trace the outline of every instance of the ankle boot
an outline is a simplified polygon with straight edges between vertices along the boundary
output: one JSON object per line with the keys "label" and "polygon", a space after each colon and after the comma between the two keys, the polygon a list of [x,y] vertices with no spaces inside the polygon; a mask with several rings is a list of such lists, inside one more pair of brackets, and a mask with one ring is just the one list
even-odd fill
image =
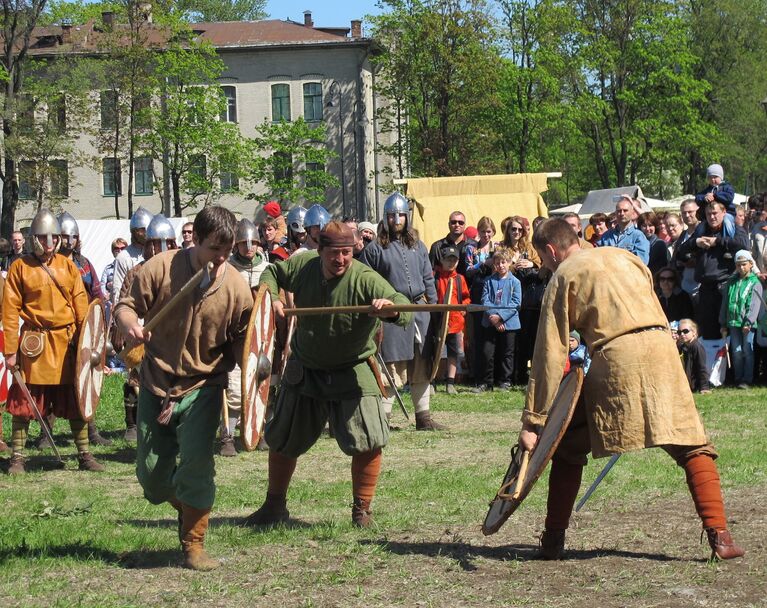
{"label": "ankle boot", "polygon": [[221,444],[219,450],[219,454],[224,457],[233,457],[237,456],[237,451],[234,444],[234,437],[230,434],[223,434],[221,437]]}
{"label": "ankle boot", "polygon": [[83,452],[78,454],[78,467],[80,471],[101,472],[105,471],[105,467],[97,461],[90,452]]}
{"label": "ankle boot", "polygon": [[260,508],[245,519],[244,525],[252,527],[274,525],[287,522],[289,518],[289,512],[286,506],[286,499],[285,495],[280,495],[267,493],[265,501]]}
{"label": "ankle boot", "polygon": [[372,522],[372,513],[370,509],[370,501],[355,497],[353,502],[352,511],[352,524],[361,528],[366,528],[370,526]]}
{"label": "ankle boot", "polygon": [[540,547],[535,557],[536,559],[547,560],[558,560],[562,559],[564,552],[565,536],[566,530],[545,530],[540,538]]}
{"label": "ankle boot", "polygon": [[429,409],[421,412],[416,412],[415,416],[416,420],[416,430],[429,431],[443,431],[448,430],[446,426],[436,422],[432,419]]}
{"label": "ankle boot", "polygon": [[221,564],[208,555],[204,548],[204,541],[209,522],[210,509],[197,509],[188,505],[182,504],[181,546],[184,554],[184,567],[199,571],[210,571],[215,569]]}
{"label": "ankle boot", "polygon": [[125,412],[125,417],[126,429],[122,438],[126,441],[135,443],[137,440],[136,405],[130,405],[126,403],[124,404]]}
{"label": "ankle boot", "polygon": [[18,475],[26,473],[25,464],[25,459],[23,455],[18,452],[14,452],[11,457],[8,470],[7,471],[8,475]]}
{"label": "ankle boot", "polygon": [[94,419],[88,422],[88,433],[89,443],[93,445],[106,446],[112,445],[112,441],[101,436],[98,430]]}
{"label": "ankle boot", "polygon": [[742,557],[746,552],[740,547],[736,545],[729,531],[725,529],[721,530],[717,530],[714,528],[707,528],[704,530],[707,535],[709,544],[712,550],[711,560],[716,558],[724,560]]}

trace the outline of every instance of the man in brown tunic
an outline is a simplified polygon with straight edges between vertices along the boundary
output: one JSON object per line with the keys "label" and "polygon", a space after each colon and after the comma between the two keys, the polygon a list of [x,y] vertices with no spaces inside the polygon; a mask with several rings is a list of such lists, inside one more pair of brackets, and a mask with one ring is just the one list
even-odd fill
{"label": "man in brown tunic", "polygon": [[[236,220],[230,211],[211,205],[200,212],[194,220],[194,247],[161,253],[145,263],[134,281],[129,294],[120,300],[114,311],[115,318],[128,344],[145,343],[145,355],[141,366],[138,417],[137,476],[146,497],[153,505],[168,501],[179,513],[179,534],[187,568],[212,571],[219,563],[207,555],[203,546],[215,493],[213,447],[221,411],[223,391],[227,384],[227,373],[241,357],[247,325],[253,302],[250,290],[238,274],[226,262],[233,246]],[[175,307],[169,319],[148,335],[138,320],[151,321],[189,279],[210,262],[214,264],[206,290],[197,289]]]}
{"label": "man in brown tunic", "polygon": [[565,535],[589,449],[595,458],[647,447],[661,447],[685,470],[688,486],[715,557],[726,559],[743,556],[744,551],[736,546],[728,533],[714,447],[708,442],[663,312],[653,290],[651,275],[639,257],[617,248],[581,249],[576,235],[566,222],[557,218],[543,223],[534,234],[533,243],[544,265],[554,273],[546,290],[526,398],[519,443],[526,451],[533,448],[558,388],[568,356],[569,331],[577,330],[589,348],[592,360],[574,416],[552,460],[546,522],[541,542],[541,558],[558,559],[563,555]]}
{"label": "man in brown tunic", "polygon": [[[4,354],[8,368],[13,368],[17,363],[39,411],[44,416],[51,414],[69,420],[77,449],[80,470],[101,471],[105,468],[95,460],[89,450],[87,424],[81,417],[77,403],[74,384],[75,351],[71,346],[87,313],[88,302],[79,271],[71,261],[58,253],[60,227],[56,219],[47,209],[43,209],[34,218],[30,231],[33,239],[34,253],[25,255],[13,264],[8,273],[3,299],[2,318],[5,336]],[[9,391],[7,408],[12,417],[12,443],[13,453],[8,472],[14,474],[25,473],[23,449],[28,433],[29,421],[34,418],[34,412],[24,396],[19,385],[14,382]],[[19,329],[20,319],[23,323],[21,338],[29,331],[40,331],[44,337],[44,349],[37,355],[26,354],[20,348]]]}

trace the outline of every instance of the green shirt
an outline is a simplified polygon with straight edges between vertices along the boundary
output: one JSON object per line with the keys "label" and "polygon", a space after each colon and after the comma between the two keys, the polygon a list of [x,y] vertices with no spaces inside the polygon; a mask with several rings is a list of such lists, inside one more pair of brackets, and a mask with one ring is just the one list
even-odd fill
{"label": "green shirt", "polygon": [[[366,360],[376,353],[375,337],[379,319],[363,314],[333,314],[302,317],[297,325],[291,344],[292,351],[305,368],[304,386],[300,392],[318,397],[337,398],[379,394],[377,384]],[[285,261],[266,268],[260,282],[267,284],[273,296],[277,297],[280,288],[293,292],[295,307],[303,307],[369,305],[374,299],[385,298],[395,303],[408,304],[407,298],[395,291],[387,281],[371,268],[355,260],[343,276],[326,280],[322,274],[321,261],[317,252],[308,252],[293,256]],[[410,323],[413,314],[403,312],[392,322],[404,327]]]}

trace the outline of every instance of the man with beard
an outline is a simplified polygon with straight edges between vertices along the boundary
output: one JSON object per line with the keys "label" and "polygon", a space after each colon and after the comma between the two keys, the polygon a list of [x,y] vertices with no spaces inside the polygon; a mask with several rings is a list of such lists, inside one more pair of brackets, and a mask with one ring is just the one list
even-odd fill
{"label": "man with beard", "polygon": [[299,456],[307,452],[318,439],[327,422],[342,452],[352,457],[352,522],[361,528],[371,524],[371,505],[380,472],[382,449],[388,442],[388,427],[382,404],[374,357],[376,350],[375,336],[381,319],[396,327],[409,325],[411,314],[386,311],[391,304],[405,304],[409,301],[371,269],[353,259],[355,236],[351,228],[340,222],[330,221],[319,234],[319,251],[305,253],[269,267],[263,274],[262,281],[272,292],[275,317],[284,317],[283,304],[277,297],[279,289],[295,292],[295,307],[371,305],[368,314],[342,313],[302,317],[291,342],[292,350],[279,390],[273,418],[266,424],[265,437],[269,447],[269,479],[266,499],[261,508],[247,518],[245,525],[260,526],[287,521],[286,495]]}
{"label": "man with beard", "polygon": [[[378,272],[401,294],[411,302],[421,304],[438,302],[433,272],[426,248],[409,227],[410,208],[408,200],[398,192],[388,197],[384,206],[384,214],[387,230],[380,233],[377,241],[369,244],[362,252],[359,260]],[[416,430],[445,430],[444,426],[435,422],[430,415],[430,377],[434,350],[429,329],[431,314],[427,312],[414,314],[414,320],[405,327],[386,327],[380,352],[393,378],[399,377],[403,385],[409,382],[412,401],[416,414]],[[383,402],[388,417],[390,417],[394,398],[385,398]]]}

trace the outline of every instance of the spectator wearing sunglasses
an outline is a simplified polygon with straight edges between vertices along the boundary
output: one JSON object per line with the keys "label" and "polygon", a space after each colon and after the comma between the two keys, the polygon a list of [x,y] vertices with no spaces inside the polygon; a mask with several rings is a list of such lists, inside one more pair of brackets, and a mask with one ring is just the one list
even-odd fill
{"label": "spectator wearing sunglasses", "polygon": [[677,344],[684,369],[691,391],[705,394],[710,393],[709,376],[705,349],[698,339],[698,331],[697,324],[689,318],[684,318],[679,321],[677,336]]}
{"label": "spectator wearing sunglasses", "polygon": [[181,241],[182,249],[186,249],[194,246],[193,239],[193,222],[189,222],[182,225],[181,236]]}
{"label": "spectator wearing sunglasses", "polygon": [[662,267],[655,275],[655,290],[663,310],[669,322],[676,321],[693,316],[693,306],[692,301],[688,293],[681,289],[679,275],[676,270],[670,267]]}
{"label": "spectator wearing sunglasses", "polygon": [[464,214],[460,211],[455,211],[450,214],[448,224],[448,234],[442,239],[433,243],[430,248],[429,255],[430,262],[435,271],[441,268],[441,253],[444,248],[448,247],[452,247],[456,248],[459,258],[459,264],[457,268],[458,273],[465,276],[466,270],[466,261],[464,253],[464,248],[470,243],[477,245],[475,241],[466,238],[464,234],[466,226],[466,219]]}

